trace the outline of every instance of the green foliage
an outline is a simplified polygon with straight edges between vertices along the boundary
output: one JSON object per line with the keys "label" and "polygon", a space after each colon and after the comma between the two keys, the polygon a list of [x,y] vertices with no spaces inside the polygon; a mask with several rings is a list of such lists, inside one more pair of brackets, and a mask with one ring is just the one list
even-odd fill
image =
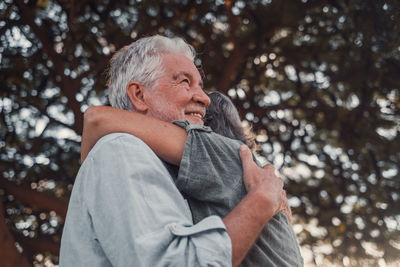
{"label": "green foliage", "polygon": [[[6,0],[0,3],[0,84],[1,88],[0,153],[2,178],[20,185],[27,185],[35,192],[47,191],[53,197],[67,200],[79,167],[80,137],[82,126],[82,113],[89,105],[107,104],[104,72],[112,53],[139,37],[159,33],[169,36],[181,36],[195,47],[200,56],[196,61],[206,73],[205,80],[206,90],[219,90],[228,94],[240,110],[242,117],[252,125],[260,145],[260,155],[277,166],[288,180],[287,187],[296,221],[295,226],[301,244],[312,250],[315,264],[330,262],[355,265],[376,264],[381,258],[388,262],[398,260],[400,241],[399,169],[400,155],[400,92],[400,39],[400,3],[394,0],[374,1],[321,0],[283,1],[273,0],[231,1],[207,0],[185,1],[86,1],[42,0],[38,1]],[[36,255],[36,262],[43,262],[42,250],[24,243],[24,238],[38,240],[43,237],[59,242],[63,218],[39,206],[11,197],[6,186],[0,184],[9,228],[30,258]]]}

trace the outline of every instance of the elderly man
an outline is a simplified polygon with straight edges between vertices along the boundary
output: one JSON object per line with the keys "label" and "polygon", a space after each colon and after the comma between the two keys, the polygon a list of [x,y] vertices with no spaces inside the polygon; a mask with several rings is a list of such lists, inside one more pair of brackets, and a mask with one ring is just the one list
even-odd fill
{"label": "elderly man", "polygon": [[[251,153],[247,150],[241,151],[245,182],[249,191],[246,197],[225,217],[210,216],[193,225],[189,206],[174,184],[172,173],[145,143],[132,135],[117,133],[105,136],[97,143],[79,171],[71,197],[61,245],[60,266],[225,266],[238,265],[254,243],[265,224],[280,210],[283,200],[282,182],[268,169],[258,168],[252,160]],[[194,50],[180,38],[172,39],[160,36],[152,36],[137,41],[121,50],[112,60],[109,75],[110,102],[113,106],[134,111],[169,122],[176,120],[187,120],[193,124],[203,124],[205,109],[210,102],[202,87],[202,80],[198,70],[193,64]]]}

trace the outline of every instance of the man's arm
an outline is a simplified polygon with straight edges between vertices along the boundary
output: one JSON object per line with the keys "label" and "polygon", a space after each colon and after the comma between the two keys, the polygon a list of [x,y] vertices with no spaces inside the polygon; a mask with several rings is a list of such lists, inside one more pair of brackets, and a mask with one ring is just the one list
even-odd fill
{"label": "man's arm", "polygon": [[238,266],[254,243],[263,228],[270,219],[278,212],[283,209],[285,201],[285,193],[283,189],[283,182],[275,175],[275,171],[273,166],[269,164],[263,168],[259,168],[252,159],[252,155],[249,149],[245,144],[240,147],[240,155],[242,162],[244,177],[244,182],[248,193],[244,199],[223,219],[232,242],[232,262],[233,266]]}

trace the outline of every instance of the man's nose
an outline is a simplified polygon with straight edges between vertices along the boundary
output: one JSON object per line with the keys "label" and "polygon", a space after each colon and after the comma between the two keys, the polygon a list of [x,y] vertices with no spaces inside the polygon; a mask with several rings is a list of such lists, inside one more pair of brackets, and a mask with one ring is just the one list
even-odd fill
{"label": "man's nose", "polygon": [[203,89],[199,87],[199,88],[196,89],[193,94],[193,101],[202,105],[205,107],[209,106],[211,101],[207,94],[203,91]]}

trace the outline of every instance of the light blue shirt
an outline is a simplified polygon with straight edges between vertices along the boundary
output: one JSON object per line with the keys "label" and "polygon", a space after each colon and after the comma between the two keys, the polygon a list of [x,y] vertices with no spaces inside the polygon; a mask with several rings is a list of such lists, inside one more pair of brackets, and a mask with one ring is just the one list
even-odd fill
{"label": "light blue shirt", "polygon": [[104,136],[94,147],[79,170],[70,199],[68,211],[61,242],[60,263],[61,267],[99,266],[231,266],[232,251],[231,242],[221,218],[217,216],[210,216],[194,225],[189,206],[176,187],[171,176],[161,161],[148,146],[139,139],[131,135],[119,133]]}

